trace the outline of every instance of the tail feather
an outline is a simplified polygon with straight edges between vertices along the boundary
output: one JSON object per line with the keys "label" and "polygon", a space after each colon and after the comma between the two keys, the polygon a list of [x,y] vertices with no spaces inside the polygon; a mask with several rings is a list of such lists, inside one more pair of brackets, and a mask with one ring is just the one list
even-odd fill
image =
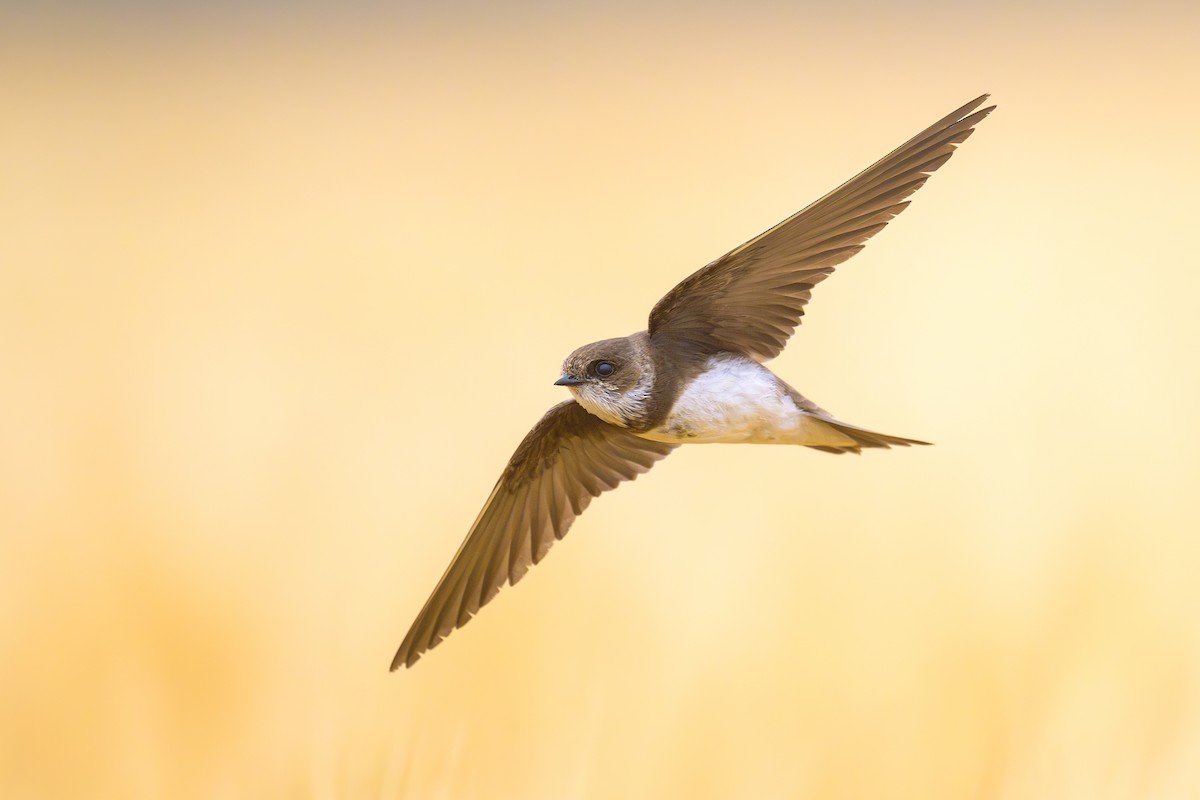
{"label": "tail feather", "polygon": [[929,442],[879,433],[838,421],[829,413],[784,382],[786,391],[807,420],[806,432],[814,443],[805,445],[813,449],[836,454],[851,452],[858,454],[864,448],[889,448],[893,446],[929,445]]}
{"label": "tail feather", "polygon": [[829,417],[822,416],[818,418],[821,422],[851,440],[853,444],[839,445],[807,445],[813,449],[836,454],[851,452],[859,455],[863,448],[889,448],[893,446],[928,445],[932,443],[919,440],[879,433],[838,421]]}

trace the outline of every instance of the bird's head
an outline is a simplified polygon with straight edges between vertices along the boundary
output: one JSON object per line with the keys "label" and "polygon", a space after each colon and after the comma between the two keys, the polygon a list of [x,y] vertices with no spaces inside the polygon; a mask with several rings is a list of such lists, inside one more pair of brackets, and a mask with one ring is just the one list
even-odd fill
{"label": "bird's head", "polygon": [[592,343],[578,348],[562,364],[562,375],[554,384],[568,387],[579,403],[589,412],[612,424],[627,428],[645,416],[647,399],[653,383],[653,362],[642,343],[635,335]]}

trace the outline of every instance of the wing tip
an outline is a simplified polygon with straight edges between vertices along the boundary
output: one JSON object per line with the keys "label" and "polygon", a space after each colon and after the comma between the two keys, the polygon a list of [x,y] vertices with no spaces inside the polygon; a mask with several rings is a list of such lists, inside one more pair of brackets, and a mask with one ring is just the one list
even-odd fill
{"label": "wing tip", "polygon": [[419,660],[427,648],[417,649],[413,647],[412,642],[406,639],[398,649],[391,662],[389,672],[395,672],[401,667],[410,668]]}
{"label": "wing tip", "polygon": [[[994,103],[981,108],[974,112],[979,115],[980,120],[989,115],[998,108],[998,104]],[[990,99],[990,93],[985,93],[971,103],[972,110]]]}
{"label": "wing tip", "polygon": [[[962,116],[966,116],[992,97],[990,92],[985,92],[971,101],[962,106],[958,113]],[[997,106],[991,105],[988,110],[995,108]]]}
{"label": "wing tip", "polygon": [[426,652],[433,649],[445,639],[445,635],[436,637],[422,647],[418,647],[408,640],[402,643],[392,660],[389,672],[396,672],[402,667],[409,670],[421,659]]}

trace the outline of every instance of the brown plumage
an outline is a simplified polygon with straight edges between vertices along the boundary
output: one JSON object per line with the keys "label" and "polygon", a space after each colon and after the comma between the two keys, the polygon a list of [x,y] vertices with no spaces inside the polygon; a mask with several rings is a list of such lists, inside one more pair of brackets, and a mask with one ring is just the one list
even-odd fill
{"label": "brown plumage", "polygon": [[821,199],[693,274],[665,295],[650,313],[649,331],[653,339],[682,341],[706,353],[722,351],[740,352],[762,363],[778,355],[799,323],[814,286],[833,273],[835,267],[859,252],[866,242],[910,204],[905,200],[925,183],[930,174],[948,161],[957,145],[972,135],[973,127],[993,110],[993,106],[971,113],[989,97],[985,94],[951,113]]}
{"label": "brown plumage", "polygon": [[410,666],[454,629],[463,625],[507,583],[515,583],[542,558],[596,496],[645,471],[683,442],[790,442],[833,453],[926,443],[867,430],[839,421],[761,366],[777,355],[800,322],[813,288],[909,205],[907,200],[995,107],[980,109],[986,94],[954,111],[849,181],[800,212],[691,275],[662,298],[651,311],[648,331],[580,347],[565,361],[559,384],[569,387],[576,398],[553,407],[520,443],[451,563],[397,651],[391,667]]}
{"label": "brown plumage", "polygon": [[516,450],[452,562],[398,650],[391,667],[412,666],[424,651],[436,645],[452,630],[463,625],[507,583],[516,584],[532,564],[538,563],[554,542],[564,536],[574,519],[585,510],[592,499],[647,470],[677,445],[650,441],[603,422],[570,399],[554,406],[530,432]]}

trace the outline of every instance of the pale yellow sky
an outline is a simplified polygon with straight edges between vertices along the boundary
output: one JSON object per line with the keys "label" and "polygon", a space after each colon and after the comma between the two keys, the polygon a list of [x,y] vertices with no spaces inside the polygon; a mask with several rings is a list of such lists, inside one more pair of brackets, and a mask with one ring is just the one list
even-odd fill
{"label": "pale yellow sky", "polygon": [[[1153,6],[1037,10],[706,9],[488,15],[262,18],[233,27],[8,26],[0,52],[6,112],[0,137],[0,653],[0,794],[9,797],[426,797],[1184,798],[1200,780],[1200,657],[1197,519],[1197,292],[1191,229],[1200,174],[1195,11]],[[1001,106],[893,225],[817,290],[802,328],[773,369],[819,403],[852,423],[936,442],[936,447],[835,458],[796,447],[685,447],[636,482],[598,500],[547,560],[407,673],[387,674],[388,660],[522,435],[563,392],[552,385],[562,358],[579,344],[640,329],[654,300],[690,272],[806,204],[982,90]]]}

